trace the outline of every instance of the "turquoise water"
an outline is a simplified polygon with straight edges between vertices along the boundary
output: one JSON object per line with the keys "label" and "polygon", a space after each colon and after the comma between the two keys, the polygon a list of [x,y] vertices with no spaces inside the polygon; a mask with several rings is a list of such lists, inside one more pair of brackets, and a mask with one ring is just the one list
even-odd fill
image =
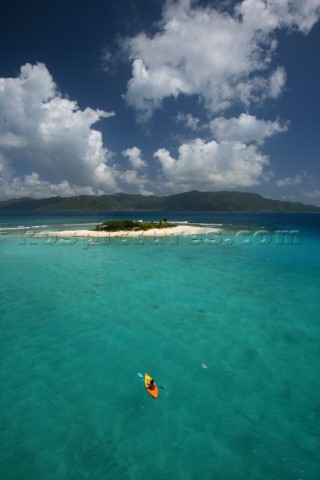
{"label": "turquoise water", "polygon": [[[90,245],[90,240],[47,242],[43,239],[26,239],[10,230],[18,224],[39,225],[34,217],[3,219],[7,234],[0,237],[1,272],[0,475],[3,480],[144,479],[151,475],[158,479],[223,480],[319,480],[319,453],[320,413],[319,376],[320,330],[319,326],[320,254],[319,217],[253,217],[180,214],[179,218],[195,222],[239,224],[248,223],[269,227],[277,222],[298,229],[302,236],[290,243],[280,241],[272,231],[264,244],[250,229],[244,238],[229,230],[218,240],[211,237],[189,237],[157,242],[152,239],[141,244],[116,240]],[[137,372],[151,374],[162,388],[156,401],[148,395]],[[73,223],[75,219],[48,217],[39,223]],[[99,217],[82,216],[75,220],[79,223],[90,223]]]}

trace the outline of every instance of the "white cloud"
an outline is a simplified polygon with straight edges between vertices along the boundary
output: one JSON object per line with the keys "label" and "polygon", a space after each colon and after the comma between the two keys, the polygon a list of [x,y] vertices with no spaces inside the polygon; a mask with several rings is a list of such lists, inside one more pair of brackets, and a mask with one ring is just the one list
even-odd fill
{"label": "white cloud", "polygon": [[65,180],[58,183],[53,183],[49,181],[41,179],[37,173],[33,172],[29,175],[25,175],[23,179],[17,177],[11,176],[4,182],[0,177],[0,189],[3,198],[16,198],[21,197],[44,198],[55,196],[91,195],[98,193],[102,194],[104,192],[100,191],[96,192],[92,187],[81,187],[73,185],[72,186]]}
{"label": "white cloud", "polygon": [[214,138],[209,141],[199,138],[182,144],[178,150],[178,154],[176,158],[166,149],[158,149],[154,155],[160,163],[164,187],[169,191],[179,191],[197,188],[201,190],[211,190],[252,187],[270,179],[274,174],[268,169],[269,161],[267,156],[260,152],[258,146],[262,145],[266,139],[278,133],[284,132],[289,128],[287,123],[282,124],[278,121],[270,121],[262,120],[248,114],[242,114],[238,117],[227,119],[221,116],[206,124],[202,125],[191,115],[180,114],[177,119],[195,129],[199,130],[209,129]]}
{"label": "white cloud", "polygon": [[275,182],[278,187],[283,187],[296,185],[301,184],[304,182],[306,182],[310,183],[314,180],[314,176],[310,174],[306,171],[304,171],[300,174],[295,175],[297,176],[291,177],[286,177],[282,179],[276,180]]}
{"label": "white cloud", "polygon": [[192,130],[196,131],[200,129],[200,120],[192,115],[191,113],[186,114],[179,112],[176,117],[176,122],[184,124],[185,127],[191,130]]}
{"label": "white cloud", "polygon": [[132,63],[132,77],[127,84],[126,101],[139,112],[141,117],[146,120],[152,115],[154,109],[160,107],[164,98],[195,94],[200,96],[211,111],[223,111],[236,102],[240,102],[247,106],[270,97],[275,98],[281,94],[285,83],[285,69],[281,66],[274,69],[271,65],[277,45],[273,33],[280,28],[290,29],[297,28],[307,34],[319,17],[320,0],[244,0],[236,7],[233,15],[220,12],[212,8],[196,6],[191,0],[178,0],[165,2],[162,20],[159,24],[159,30],[154,36],[150,37],[143,33],[126,40],[126,48]]}
{"label": "white cloud", "polygon": [[151,182],[148,177],[144,174],[139,173],[135,170],[131,169],[125,171],[120,174],[120,180],[126,185],[127,189],[131,190],[135,193],[138,189],[138,192],[143,195],[149,195],[154,193],[149,188]]}
{"label": "white cloud", "polygon": [[281,93],[285,85],[286,77],[286,73],[283,67],[279,67],[271,74],[269,84],[269,96],[272,98],[277,98]]}
{"label": "white cloud", "polygon": [[247,114],[242,114],[237,118],[227,119],[223,117],[218,117],[209,123],[209,126],[215,137],[219,141],[238,141],[244,143],[255,142],[261,145],[265,140],[265,139],[272,136],[277,133],[283,132],[288,129],[288,124],[281,125],[278,121],[269,121],[258,119],[254,116]]}
{"label": "white cloud", "polygon": [[303,194],[306,198],[313,199],[320,199],[320,190],[318,189],[314,189],[314,190],[306,192],[303,192]]}
{"label": "white cloud", "polygon": [[[76,102],[62,97],[45,65],[39,63],[35,65],[27,64],[22,67],[18,78],[0,78],[0,109],[1,113],[0,136],[0,150],[2,157],[1,197],[25,194],[35,196],[58,194],[62,195],[114,191],[117,187],[116,180],[120,172],[108,165],[111,154],[103,145],[101,132],[92,128],[95,123],[104,118],[112,117],[115,113],[87,108],[81,111]],[[13,171],[12,162],[23,161],[27,163],[30,173],[22,178]],[[55,178],[55,182],[47,182],[50,176]]]}
{"label": "white cloud", "polygon": [[133,168],[138,170],[146,167],[147,165],[145,161],[142,158],[140,149],[136,147],[132,147],[127,149],[122,152],[122,155],[128,158]]}
{"label": "white cloud", "polygon": [[142,159],[142,151],[137,147],[135,146],[122,151],[122,155],[128,158],[132,168],[125,171],[120,174],[120,180],[127,186],[133,187],[134,190],[138,189],[139,193],[144,195],[148,195],[152,193],[148,188],[151,182],[147,176],[144,172],[148,164]]}
{"label": "white cloud", "polygon": [[300,175],[296,175],[295,177],[288,177],[281,179],[275,181],[276,185],[280,187],[296,185],[301,183],[302,181],[302,179]]}
{"label": "white cloud", "polygon": [[277,28],[297,28],[303,33],[307,34],[318,20],[320,15],[320,4],[319,0],[244,0],[237,8],[238,13],[242,16],[243,22],[256,28],[268,32]]}
{"label": "white cloud", "polygon": [[164,186],[169,190],[186,190],[195,188],[212,190],[245,187],[256,185],[267,179],[268,175],[265,171],[265,167],[269,164],[268,157],[262,155],[254,145],[247,145],[238,141],[223,141],[219,143],[215,141],[211,141],[207,143],[199,138],[193,141],[180,146],[178,152],[178,157],[174,158],[167,149],[160,149],[155,152],[154,156],[159,160],[165,181]]}

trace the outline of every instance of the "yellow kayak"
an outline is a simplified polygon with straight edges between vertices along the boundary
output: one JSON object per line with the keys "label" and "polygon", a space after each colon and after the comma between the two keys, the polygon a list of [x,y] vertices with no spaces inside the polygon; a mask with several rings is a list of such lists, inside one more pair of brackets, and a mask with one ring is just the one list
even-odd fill
{"label": "yellow kayak", "polygon": [[158,396],[158,388],[155,382],[152,383],[153,378],[146,373],[145,372],[144,379],[145,386],[148,392],[153,398],[157,398]]}

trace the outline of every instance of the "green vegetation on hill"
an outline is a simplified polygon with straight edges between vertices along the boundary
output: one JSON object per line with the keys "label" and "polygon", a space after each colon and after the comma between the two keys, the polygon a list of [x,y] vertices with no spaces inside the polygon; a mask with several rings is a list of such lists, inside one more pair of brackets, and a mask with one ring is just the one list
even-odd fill
{"label": "green vegetation on hill", "polygon": [[120,193],[111,195],[91,196],[84,195],[72,197],[54,197],[42,199],[25,198],[8,200],[0,202],[0,210],[23,210],[64,211],[201,211],[224,212],[320,212],[320,208],[312,205],[305,205],[300,202],[292,202],[267,199],[256,193],[223,191],[219,192],[207,192],[192,191],[166,196],[144,195]]}
{"label": "green vegetation on hill", "polygon": [[96,227],[95,231],[107,231],[111,232],[120,231],[130,231],[141,230],[145,231],[156,228],[160,229],[163,228],[168,228],[176,226],[176,224],[168,223],[167,219],[163,219],[158,222],[151,221],[149,222],[145,222],[129,220],[116,220],[108,221],[104,222]]}

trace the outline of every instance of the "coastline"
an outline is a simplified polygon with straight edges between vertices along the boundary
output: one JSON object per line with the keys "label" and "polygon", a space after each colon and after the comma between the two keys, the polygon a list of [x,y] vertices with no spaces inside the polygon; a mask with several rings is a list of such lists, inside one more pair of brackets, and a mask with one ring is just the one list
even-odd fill
{"label": "coastline", "polygon": [[79,229],[75,230],[43,231],[36,234],[40,237],[46,236],[49,237],[75,238],[88,237],[96,238],[117,237],[123,238],[124,237],[131,238],[140,237],[171,236],[169,235],[178,236],[182,235],[205,234],[211,232],[219,232],[220,228],[212,228],[184,225],[179,225],[171,228],[156,228],[144,231],[144,230],[127,231],[123,230],[111,232],[107,231],[83,230]]}

